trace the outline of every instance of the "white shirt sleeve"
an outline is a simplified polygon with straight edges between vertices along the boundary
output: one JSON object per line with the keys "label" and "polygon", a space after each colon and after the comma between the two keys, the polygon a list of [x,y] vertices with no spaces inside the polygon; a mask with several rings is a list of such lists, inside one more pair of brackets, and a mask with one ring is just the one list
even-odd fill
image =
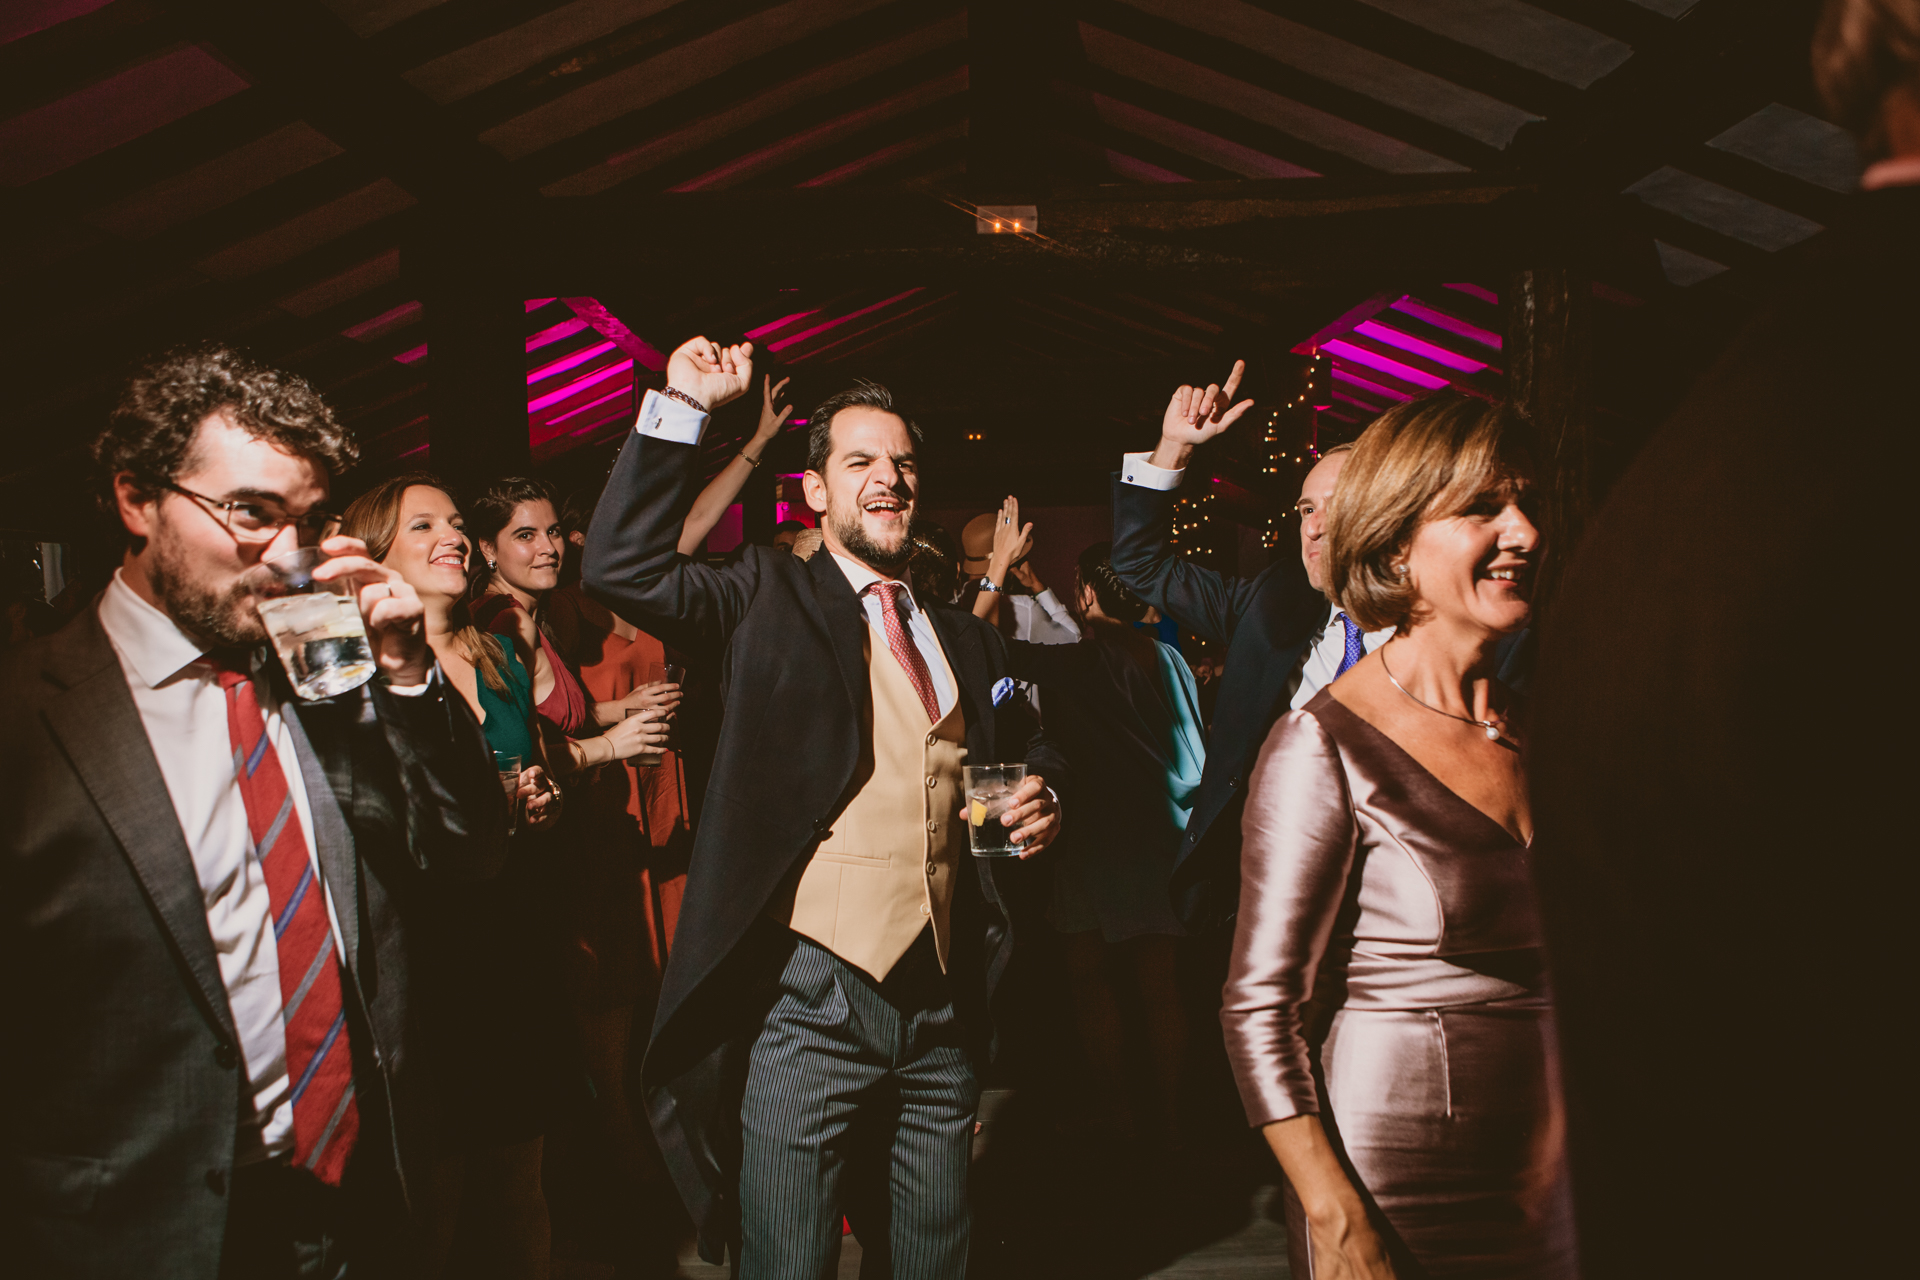
{"label": "white shirt sleeve", "polygon": [[1164,469],[1149,463],[1150,453],[1124,453],[1121,474],[1124,482],[1156,490],[1167,491],[1180,487],[1184,476],[1184,469]]}
{"label": "white shirt sleeve", "polygon": [[1049,588],[1032,598],[1014,596],[1013,600],[1021,627],[1027,633],[1015,637],[1041,644],[1064,644],[1077,643],[1082,635],[1071,614]]}
{"label": "white shirt sleeve", "polygon": [[699,444],[709,417],[688,405],[649,389],[642,403],[635,429],[637,433],[691,445]]}

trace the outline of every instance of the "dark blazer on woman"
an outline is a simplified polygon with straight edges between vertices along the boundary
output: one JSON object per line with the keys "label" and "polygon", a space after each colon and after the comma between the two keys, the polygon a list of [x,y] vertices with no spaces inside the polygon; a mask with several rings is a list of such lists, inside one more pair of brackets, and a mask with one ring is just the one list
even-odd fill
{"label": "dark blazer on woman", "polygon": [[[824,550],[805,561],[777,548],[750,547],[724,570],[692,563],[675,551],[682,523],[702,481],[698,447],[638,434],[628,439],[593,518],[583,561],[583,585],[618,615],[690,656],[718,656],[724,715],[642,1078],[651,1119],[680,1189],[699,1225],[703,1254],[716,1259],[734,1224],[739,1109],[747,1049],[764,1011],[752,994],[769,976],[755,942],[771,902],[792,886],[838,814],[871,731],[865,614],[844,573]],[[948,980],[978,1061],[990,1054],[990,998],[1012,954],[1015,923],[1005,905],[1020,865],[968,859],[977,875],[960,875],[953,902]],[[997,725],[990,690],[1006,673],[1005,645],[997,632],[969,614],[922,600],[956,678],[971,761],[1024,760],[1066,800],[1065,769],[1059,753],[1037,738],[1009,742]]]}
{"label": "dark blazer on woman", "polygon": [[[0,807],[0,946],[10,975],[0,1015],[10,1041],[0,1069],[7,1105],[0,1109],[0,1236],[20,1276],[131,1276],[209,1280],[219,1272],[246,1073],[194,865],[155,754],[96,606],[56,633],[11,654],[0,674],[0,774],[9,780],[9,801]],[[489,875],[505,855],[505,802],[474,718],[442,682],[421,698],[394,698],[376,682],[326,702],[300,702],[279,677],[279,692],[306,783],[318,855],[343,938],[362,1130],[356,1161],[370,1157],[397,1169],[402,1183],[425,1162],[419,1091],[408,1068],[416,1037],[408,996],[409,945],[401,914],[424,874]],[[368,1147],[391,1135],[391,1153]]]}

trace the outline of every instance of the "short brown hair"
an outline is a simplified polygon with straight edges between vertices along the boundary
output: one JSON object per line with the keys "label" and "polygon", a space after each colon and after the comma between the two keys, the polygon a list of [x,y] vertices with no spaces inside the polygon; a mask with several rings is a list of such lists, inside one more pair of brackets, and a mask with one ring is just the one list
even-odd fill
{"label": "short brown hair", "polygon": [[1828,0],[1820,15],[1811,51],[1814,82],[1834,122],[1854,133],[1861,141],[1863,154],[1869,161],[1883,158],[1887,148],[1881,109],[1888,95],[1905,82],[1920,87],[1920,3],[1915,0]]}
{"label": "short brown hair", "polygon": [[192,466],[191,454],[199,427],[211,414],[224,413],[252,436],[321,465],[330,475],[339,475],[358,462],[359,448],[314,388],[303,378],[265,365],[232,348],[212,341],[176,347],[142,363],[128,380],[104,430],[92,443],[91,453],[101,480],[103,501],[111,511],[115,477],[130,473],[144,496],[156,493]]}
{"label": "short brown hair", "polygon": [[1453,392],[1443,392],[1391,408],[1362,432],[1338,478],[1328,514],[1325,555],[1329,594],[1364,631],[1406,627],[1414,618],[1418,595],[1406,578],[1394,571],[1393,562],[1405,553],[1421,524],[1465,510],[1492,485],[1501,469],[1530,470],[1522,420],[1509,408]]}
{"label": "short brown hair", "polygon": [[855,407],[863,407],[894,414],[902,419],[916,448],[924,443],[922,432],[918,425],[897,406],[891,391],[883,385],[866,379],[857,379],[853,386],[821,402],[814,410],[809,425],[807,469],[823,475],[831,454],[831,427],[833,419],[840,411]]}

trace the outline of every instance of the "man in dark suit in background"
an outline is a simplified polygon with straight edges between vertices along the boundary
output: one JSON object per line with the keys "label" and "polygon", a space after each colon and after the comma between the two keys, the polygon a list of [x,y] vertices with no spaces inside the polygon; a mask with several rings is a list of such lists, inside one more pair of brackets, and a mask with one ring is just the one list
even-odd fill
{"label": "man in dark suit in background", "polygon": [[[1202,780],[1175,865],[1172,886],[1175,909],[1189,928],[1206,934],[1224,930],[1236,907],[1239,885],[1240,816],[1246,780],[1273,721],[1317,692],[1316,682],[1296,701],[1332,617],[1317,575],[1319,534],[1341,455],[1323,460],[1308,476],[1301,499],[1302,557],[1284,557],[1251,579],[1230,577],[1187,561],[1169,545],[1178,490],[1194,448],[1226,431],[1254,402],[1231,403],[1245,368],[1238,361],[1223,386],[1178,388],[1164,415],[1161,438],[1151,454],[1127,455],[1113,485],[1114,538],[1111,563],[1121,580],[1143,599],[1195,635],[1227,646]],[[1331,679],[1345,650],[1341,651],[1318,683]]]}
{"label": "man in dark suit in background", "polygon": [[[1920,348],[1920,1],[1843,0],[1828,6],[1815,46],[1815,76],[1835,120],[1854,129],[1870,164],[1845,216],[1807,249],[1794,278],[1697,385],[1609,494],[1566,574],[1542,644],[1530,765],[1537,829],[1534,848],[1562,1040],[1570,1158],[1585,1278],[1884,1276],[1911,1268],[1910,1196],[1914,693],[1902,613],[1912,606],[1914,371]],[[1810,654],[1841,659],[1823,677]]]}
{"label": "man in dark suit in background", "polygon": [[618,614],[683,651],[717,653],[724,673],[724,720],[643,1077],[653,1124],[712,1261],[730,1241],[743,1280],[819,1280],[837,1253],[844,1202],[872,1267],[903,1280],[962,1280],[969,1255],[968,1163],[980,1072],[992,1038],[991,996],[1011,954],[1015,925],[1003,904],[1013,861],[972,858],[960,814],[962,764],[1024,759],[1030,771],[1007,820],[1027,853],[1038,852],[1058,833],[1061,762],[1041,741],[1005,742],[997,731],[993,692],[1007,683],[1002,639],[972,615],[916,597],[905,579],[918,486],[917,432],[881,387],[864,383],[814,410],[804,487],[826,541],[809,559],[755,546],[723,570],[675,556],[680,527],[700,483],[700,440],[709,412],[749,387],[751,344],[723,349],[697,337],[672,354],[665,393],[650,392],[593,519],[583,568],[586,587]]}
{"label": "man in dark suit in background", "polygon": [[[266,1280],[404,1270],[404,1178],[425,1172],[410,1088],[406,942],[397,914],[409,880],[427,873],[490,873],[505,856],[505,804],[478,730],[462,699],[448,696],[424,640],[420,600],[325,513],[331,472],[354,461],[354,447],[307,384],[220,348],[171,352],[134,377],[94,453],[133,547],[104,593],[61,632],[12,652],[0,677],[0,754],[11,795],[0,811],[0,935],[12,975],[0,1024],[6,1027],[3,1247],[20,1276]],[[326,702],[298,702],[269,648],[246,574],[264,558],[317,542],[335,555],[315,577],[352,575],[380,676]]]}

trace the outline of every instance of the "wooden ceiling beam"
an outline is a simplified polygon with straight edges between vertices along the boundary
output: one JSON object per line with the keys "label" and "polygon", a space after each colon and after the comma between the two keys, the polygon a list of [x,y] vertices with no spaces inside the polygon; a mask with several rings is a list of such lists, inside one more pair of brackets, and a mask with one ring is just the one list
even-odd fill
{"label": "wooden ceiling beam", "polygon": [[[1579,97],[1579,89],[1418,25],[1358,0],[1247,0],[1256,7],[1461,86],[1544,117],[1566,109]],[[1497,22],[1499,18],[1490,15],[1485,21]]]}
{"label": "wooden ceiling beam", "polygon": [[779,6],[788,0],[684,0],[587,43],[554,54],[529,68],[450,104],[448,110],[468,132],[476,134],[511,120],[632,67],[675,52],[697,40]]}
{"label": "wooden ceiling beam", "polygon": [[371,159],[390,178],[419,199],[454,203],[484,202],[492,207],[524,201],[530,193],[512,176],[505,162],[373,55],[346,24],[317,0],[159,0],[188,30],[232,61],[262,92],[348,150]]}
{"label": "wooden ceiling beam", "polygon": [[1266,89],[1478,171],[1497,172],[1509,167],[1502,152],[1433,122],[1248,50],[1143,12],[1116,0],[1079,0],[1080,15],[1098,27],[1222,74]]}
{"label": "wooden ceiling beam", "polygon": [[1129,78],[1103,68],[1089,65],[1079,72],[1080,87],[1217,136],[1234,143],[1326,176],[1340,176],[1374,171],[1347,156],[1321,148],[1242,116]]}
{"label": "wooden ceiling beam", "polygon": [[[900,0],[716,74],[692,87],[523,157],[513,165],[533,187],[543,187],[701,123],[788,83],[804,79],[835,63],[856,63],[868,53],[915,31],[952,21],[963,7],[955,0]],[[964,63],[965,45],[960,42],[946,59],[933,58],[941,71]],[[894,69],[884,68],[868,74],[849,73],[861,85]],[[802,108],[813,99],[803,98],[787,110]],[[633,176],[643,178],[649,170],[642,169]],[[846,95],[829,90],[820,96]]]}
{"label": "wooden ceiling beam", "polygon": [[180,30],[149,0],[117,0],[111,3],[0,46],[0,119],[12,117],[56,100],[147,59],[182,40]]}

